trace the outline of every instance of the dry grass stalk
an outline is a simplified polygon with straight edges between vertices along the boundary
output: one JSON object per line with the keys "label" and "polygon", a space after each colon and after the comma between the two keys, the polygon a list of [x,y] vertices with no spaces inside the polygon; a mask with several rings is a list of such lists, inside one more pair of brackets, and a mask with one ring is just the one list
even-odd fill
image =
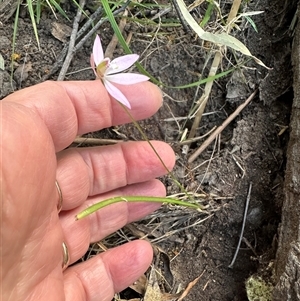
{"label": "dry grass stalk", "polygon": [[72,142],[74,143],[82,145],[82,144],[86,144],[95,146],[116,144],[118,143],[125,142],[124,140],[106,139],[92,138],[82,137],[78,137]]}
{"label": "dry grass stalk", "polygon": [[223,123],[222,125],[218,127],[210,137],[193,153],[190,157],[188,161],[190,163],[192,163],[206,148],[224,129],[232,120],[238,116],[241,111],[247,106],[257,93],[257,90],[255,90],[248,98],[248,99],[235,110]]}
{"label": "dry grass stalk", "polygon": [[[200,123],[208,100],[213,84],[214,80],[206,83],[203,94],[200,98],[198,102],[198,106],[197,113],[194,120],[191,130],[189,134],[188,139],[190,139],[194,138],[196,134],[196,130],[199,126]],[[209,77],[215,76],[219,67],[221,60],[221,49],[215,53],[215,56],[209,72]],[[234,0],[227,20],[227,24],[230,24],[231,20],[235,18],[241,3],[241,0]],[[229,26],[228,31],[229,32],[231,28]]]}

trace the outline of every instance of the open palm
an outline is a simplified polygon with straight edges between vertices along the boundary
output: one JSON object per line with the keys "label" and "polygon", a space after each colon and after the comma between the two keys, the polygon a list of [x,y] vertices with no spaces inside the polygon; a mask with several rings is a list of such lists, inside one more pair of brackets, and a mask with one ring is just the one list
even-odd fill
{"label": "open palm", "polygon": [[[164,185],[154,178],[166,172],[154,153],[146,142],[131,142],[110,146],[87,148],[67,148],[77,135],[130,121],[127,115],[116,101],[110,98],[99,80],[87,82],[47,82],[15,93],[0,102],[1,126],[0,152],[1,176],[1,266],[2,300],[111,300],[114,293],[123,289],[134,281],[146,270],[152,259],[152,250],[150,245],[143,241],[135,241],[108,251],[87,261],[62,270],[62,241],[67,244],[70,254],[70,264],[76,262],[87,250],[90,243],[101,239],[129,222],[140,218],[158,207],[154,203],[121,203],[107,207],[80,221],[75,221],[75,215],[92,203],[116,195],[142,195],[163,196],[165,192]],[[157,111],[161,103],[161,96],[157,88],[149,82],[119,87],[131,103],[132,113],[135,119],[147,118]],[[168,168],[172,168],[175,156],[169,146],[161,142],[152,142]],[[61,187],[63,198],[62,211],[58,214],[57,207],[59,196],[55,184],[56,179]]]}

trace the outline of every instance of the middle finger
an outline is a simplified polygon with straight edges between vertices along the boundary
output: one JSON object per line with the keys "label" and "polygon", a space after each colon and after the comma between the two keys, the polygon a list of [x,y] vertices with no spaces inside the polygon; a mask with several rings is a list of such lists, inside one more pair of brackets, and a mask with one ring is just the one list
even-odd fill
{"label": "middle finger", "polygon": [[[104,193],[131,184],[147,181],[167,173],[161,162],[147,142],[127,142],[115,145],[87,148],[72,148],[64,151],[58,154],[57,175],[57,180],[63,193],[63,210],[69,210],[77,207],[84,203],[88,197]],[[174,155],[172,150],[167,144],[157,141],[153,141],[152,144],[169,170],[174,166]]]}

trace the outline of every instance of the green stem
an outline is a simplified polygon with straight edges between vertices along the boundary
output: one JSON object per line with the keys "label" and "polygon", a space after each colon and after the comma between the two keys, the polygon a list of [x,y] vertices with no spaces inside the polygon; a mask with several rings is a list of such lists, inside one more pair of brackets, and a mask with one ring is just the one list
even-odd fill
{"label": "green stem", "polygon": [[158,158],[163,166],[174,182],[180,189],[189,199],[190,201],[194,201],[192,197],[189,195],[185,189],[181,184],[175,177],[171,171],[170,171],[161,158],[152,144],[149,140],[147,136],[144,132],[140,125],[138,123],[133,117],[127,107],[123,105],[123,104],[119,102],[120,106],[121,105],[128,115],[133,123],[140,133],[145,141],[148,143]]}
{"label": "green stem", "polygon": [[76,216],[76,220],[79,220],[109,205],[121,202],[151,202],[164,203],[176,205],[193,208],[193,209],[202,210],[201,206],[196,204],[178,200],[178,199],[162,197],[139,196],[138,196],[126,196],[122,197],[114,197],[97,203],[89,207],[78,214]]}

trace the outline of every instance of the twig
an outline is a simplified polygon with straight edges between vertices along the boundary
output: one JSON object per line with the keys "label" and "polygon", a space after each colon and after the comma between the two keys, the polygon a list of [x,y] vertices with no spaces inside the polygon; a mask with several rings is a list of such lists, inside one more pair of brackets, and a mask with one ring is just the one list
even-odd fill
{"label": "twig", "polygon": [[[172,236],[177,233],[196,226],[197,225],[203,223],[214,215],[215,214],[211,214],[206,217],[202,219],[200,219],[196,222],[190,225],[176,229],[177,230],[172,230],[166,233],[159,237],[155,238],[152,241],[151,239],[151,243],[158,243],[171,236]],[[203,212],[207,213],[204,211],[203,211]]]}
{"label": "twig", "polygon": [[159,19],[163,16],[167,14],[172,11],[172,7],[170,4],[170,6],[165,8],[161,10],[156,14],[152,17],[151,18],[152,22],[153,21],[159,18]]}
{"label": "twig", "polygon": [[176,11],[182,25],[184,30],[186,33],[190,31],[190,30],[186,21],[185,20],[182,16],[182,14],[177,2],[177,1],[172,0],[173,5]]}
{"label": "twig", "polygon": [[244,230],[246,222],[248,209],[250,200],[251,193],[252,187],[252,182],[250,182],[247,196],[244,213],[242,226],[240,235],[237,247],[233,258],[229,266],[227,267],[232,269],[238,254],[243,237]]}
{"label": "twig", "polygon": [[192,163],[210,144],[216,137],[216,136],[220,134],[232,120],[236,118],[239,114],[250,102],[253,99],[257,92],[257,90],[255,90],[248,98],[248,99],[235,110],[222,124],[222,125],[218,127],[210,137],[192,154],[188,160],[189,163]]}
{"label": "twig", "polygon": [[206,272],[205,268],[202,273],[199,276],[189,283],[184,291],[178,299],[177,301],[181,301],[188,295],[192,288],[196,285],[199,280],[203,275]]}
{"label": "twig", "polygon": [[241,4],[241,0],[235,0],[232,5],[231,8],[230,12],[227,19],[227,25],[231,23],[231,21],[235,18],[237,14]]}
{"label": "twig", "polygon": [[97,146],[98,145],[108,145],[115,144],[123,142],[125,142],[124,140],[106,139],[91,138],[85,137],[77,137],[73,142],[73,143],[82,144],[88,144]]}
{"label": "twig", "polygon": [[90,27],[94,27],[94,23],[97,18],[102,14],[102,6],[99,6],[96,11],[90,16],[86,22],[81,28],[78,32],[76,39],[77,37],[77,39],[83,35],[88,29]]}
{"label": "twig", "polygon": [[[105,18],[101,18],[95,26],[87,33],[75,47],[74,50],[75,52],[84,45],[84,44],[98,29],[104,22],[108,21],[108,19],[106,16]],[[123,6],[118,9],[116,9],[113,13],[114,17],[115,16],[122,12],[126,9],[130,2],[130,0],[127,0],[123,5]]]}
{"label": "twig", "polygon": [[238,167],[241,169],[242,173],[241,179],[242,178],[243,179],[245,175],[245,173],[246,173],[244,168],[242,167],[237,158],[238,157],[233,154],[231,154],[233,159]]}
{"label": "twig", "polygon": [[[73,52],[76,53],[84,44],[99,28],[104,22],[108,21],[107,17],[103,18],[101,18],[92,28],[88,33],[84,35],[84,36],[73,49]],[[61,52],[56,62],[50,72],[42,78],[42,82],[50,78],[62,65],[65,57],[68,51],[69,45],[69,43],[67,43]],[[88,27],[92,25],[92,24],[102,12],[102,8],[101,7],[97,9],[97,10],[90,18],[87,22],[78,33],[76,39],[84,34]],[[123,6],[116,10],[115,10],[113,14],[116,15],[125,10],[129,3],[129,1],[127,1]]]}
{"label": "twig", "polygon": [[[60,67],[63,63],[63,61],[67,53],[69,47],[69,43],[67,43],[59,55],[53,67],[48,74],[47,74],[41,79],[44,81],[50,78],[50,76],[54,74]],[[90,17],[87,21],[78,32],[76,39],[83,35],[88,28],[93,25],[94,21],[101,15],[102,11],[102,7],[99,7]]]}
{"label": "twig", "polygon": [[78,31],[79,24],[86,1],[87,0],[79,0],[79,5],[76,16],[73,23],[73,27],[70,39],[67,56],[60,71],[57,81],[63,81],[67,72],[72,59],[73,59],[74,53],[75,55],[74,48]]}
{"label": "twig", "polygon": [[[210,81],[206,83],[204,90],[204,92],[198,102],[198,107],[192,127],[188,137],[188,141],[189,140],[195,137],[196,131],[199,126],[200,123],[210,94],[214,81]],[[220,51],[216,51],[215,56],[212,64],[210,70],[208,77],[211,77],[215,76],[219,66],[221,59],[221,55]]]}
{"label": "twig", "polygon": [[253,247],[248,240],[244,237],[243,236],[242,241],[248,246],[249,250],[250,248],[251,250],[256,257],[258,257],[258,255]]}
{"label": "twig", "polygon": [[[106,16],[105,18],[101,18],[95,26],[86,34],[74,48],[74,53],[81,48],[84,44],[98,29],[104,22],[108,21],[108,19]],[[114,11],[113,15],[115,16],[116,15],[125,10],[128,5],[130,1],[127,1],[122,7]]]}
{"label": "twig", "polygon": [[190,144],[194,142],[196,142],[204,138],[214,131],[216,128],[216,126],[213,127],[213,128],[208,131],[208,132],[201,136],[186,140],[183,141],[178,143],[179,145],[183,145]]}

